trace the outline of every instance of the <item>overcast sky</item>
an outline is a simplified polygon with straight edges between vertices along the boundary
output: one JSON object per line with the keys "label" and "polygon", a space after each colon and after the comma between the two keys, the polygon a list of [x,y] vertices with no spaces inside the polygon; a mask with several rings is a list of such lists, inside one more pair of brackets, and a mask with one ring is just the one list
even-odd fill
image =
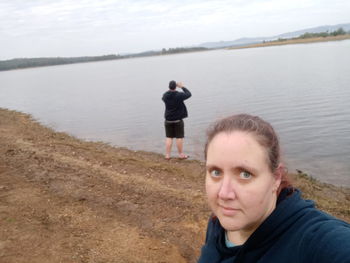
{"label": "overcast sky", "polygon": [[253,37],[270,36],[312,27],[345,23],[350,23],[350,0],[211,0],[62,0],[0,0],[0,60],[23,57],[90,56],[112,54],[134,53],[165,48],[190,46],[212,41],[229,41],[244,37]]}

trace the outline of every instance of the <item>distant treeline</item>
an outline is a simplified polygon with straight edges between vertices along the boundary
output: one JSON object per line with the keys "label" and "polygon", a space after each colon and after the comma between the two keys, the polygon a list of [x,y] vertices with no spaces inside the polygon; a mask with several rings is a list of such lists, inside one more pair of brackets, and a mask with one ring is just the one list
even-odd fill
{"label": "distant treeline", "polygon": [[161,54],[172,54],[188,52],[198,51],[207,50],[207,48],[201,47],[195,47],[191,48],[170,48],[167,50],[164,48],[162,49]]}
{"label": "distant treeline", "polygon": [[123,58],[138,57],[151,56],[155,56],[173,54],[190,52],[203,51],[208,50],[208,48],[200,47],[192,47],[190,48],[172,48],[166,49],[164,48],[160,51],[148,51],[140,53],[127,55],[123,56]]}
{"label": "distant treeline", "polygon": [[154,51],[144,52],[136,54],[123,55],[109,55],[97,56],[75,57],[61,57],[39,58],[19,58],[7,60],[0,61],[0,71],[10,70],[14,69],[18,69],[34,67],[50,66],[57,65],[79,63],[90,62],[121,59],[135,57],[152,56],[170,54],[188,52],[207,50],[206,48],[169,48],[168,50],[164,49],[160,51]]}
{"label": "distant treeline", "polygon": [[108,60],[112,60],[116,59],[121,58],[121,56],[115,55],[103,55],[105,56],[82,57],[63,57],[41,58],[20,58],[2,61],[0,61],[0,71],[15,69],[27,68],[32,67],[38,67],[56,65],[79,63],[98,61]]}
{"label": "distant treeline", "polygon": [[82,57],[63,57],[41,58],[20,58],[2,61],[0,61],[0,71],[15,69],[27,68],[32,67],[38,67],[56,65],[66,64],[79,63],[108,60],[113,60],[121,57],[117,55],[103,55],[105,56]]}
{"label": "distant treeline", "polygon": [[[340,28],[336,30],[331,32],[325,31],[327,32],[313,33],[309,33],[307,32],[303,34],[298,37],[292,38],[290,39],[305,39],[312,38],[325,37],[336,36],[350,34],[350,30],[349,32],[347,32],[342,28]],[[289,40],[289,39],[280,38],[276,41],[284,41]]]}
{"label": "distant treeline", "polygon": [[346,32],[343,28],[340,28],[335,31],[331,32],[311,33],[305,33],[302,35],[298,37],[302,39],[308,38],[321,37],[335,36],[349,34],[350,32]]}

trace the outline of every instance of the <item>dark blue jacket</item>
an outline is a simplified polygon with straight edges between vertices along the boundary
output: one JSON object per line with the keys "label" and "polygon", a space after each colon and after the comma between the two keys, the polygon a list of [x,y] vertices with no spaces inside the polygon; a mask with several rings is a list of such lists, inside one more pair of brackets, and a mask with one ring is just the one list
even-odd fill
{"label": "dark blue jacket", "polygon": [[327,214],[315,208],[313,202],[309,200],[303,200],[300,196],[300,190],[295,190],[291,195],[287,196],[289,190],[283,190],[278,199],[276,208],[273,212],[259,227],[249,238],[243,245],[238,246],[231,248],[227,248],[225,244],[225,231],[220,224],[219,220],[214,217],[209,220],[205,245],[202,248],[199,263],[230,263],[234,262],[239,263],[350,263],[350,225]]}
{"label": "dark blue jacket", "polygon": [[186,106],[183,101],[191,97],[191,92],[186,88],[184,87],[182,88],[183,92],[179,92],[175,90],[173,91],[169,90],[163,94],[162,100],[164,101],[165,105],[165,113],[164,115],[165,119],[169,121],[180,120],[187,117],[188,115]]}

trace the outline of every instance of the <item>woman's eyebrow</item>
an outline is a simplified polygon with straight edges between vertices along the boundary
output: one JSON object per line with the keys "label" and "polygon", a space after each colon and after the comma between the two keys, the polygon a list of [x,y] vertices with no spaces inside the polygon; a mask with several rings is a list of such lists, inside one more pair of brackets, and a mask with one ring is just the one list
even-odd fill
{"label": "woman's eyebrow", "polygon": [[218,168],[218,166],[213,164],[206,164],[205,168],[206,166],[206,169]]}
{"label": "woman's eyebrow", "polygon": [[[231,169],[236,170],[245,170],[250,172],[254,174],[256,174],[258,170],[252,166],[249,165],[245,163],[240,163],[232,165]],[[208,163],[209,164],[206,164],[205,168],[208,170],[212,169],[216,169],[220,170],[222,169],[218,166],[217,165]]]}
{"label": "woman's eyebrow", "polygon": [[212,170],[216,170],[223,171],[223,168],[220,168],[220,166],[214,164],[210,164],[210,163],[206,165],[205,168],[207,171]]}
{"label": "woman's eyebrow", "polygon": [[234,169],[246,170],[255,174],[257,173],[257,169],[256,169],[253,167],[249,165],[245,164],[239,164],[235,166]]}

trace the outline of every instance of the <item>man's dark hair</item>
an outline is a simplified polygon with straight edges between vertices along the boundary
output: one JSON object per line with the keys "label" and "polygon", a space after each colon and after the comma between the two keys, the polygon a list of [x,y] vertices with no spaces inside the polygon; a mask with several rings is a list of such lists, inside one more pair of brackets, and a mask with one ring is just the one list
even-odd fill
{"label": "man's dark hair", "polygon": [[176,89],[176,82],[173,80],[169,82],[169,89],[174,90]]}

